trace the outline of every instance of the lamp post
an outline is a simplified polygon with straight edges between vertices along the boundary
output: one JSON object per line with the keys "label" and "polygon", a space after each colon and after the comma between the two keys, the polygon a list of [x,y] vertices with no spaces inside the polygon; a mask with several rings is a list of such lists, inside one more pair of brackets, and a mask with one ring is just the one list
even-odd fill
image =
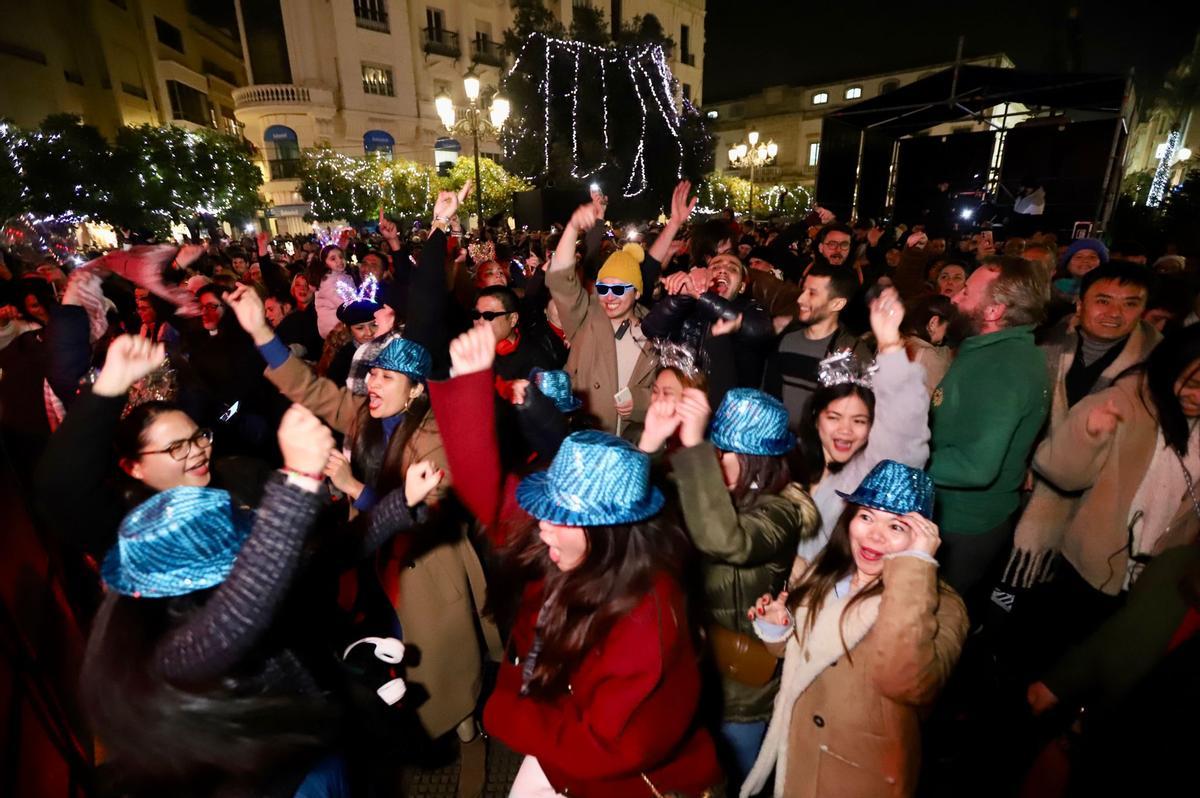
{"label": "lamp post", "polygon": [[760,137],[758,131],[750,131],[747,136],[748,144],[743,142],[733,146],[727,151],[730,165],[733,169],[749,168],[751,185],[749,203],[749,216],[752,221],[753,217],[755,185],[755,172],[757,168],[770,164],[774,161],[778,153],[778,145],[772,140],[760,144]]}
{"label": "lamp post", "polygon": [[475,187],[478,217],[477,224],[481,229],[484,216],[479,155],[479,135],[497,137],[510,114],[510,102],[498,93],[493,96],[489,107],[485,109],[481,101],[481,82],[472,68],[464,77],[463,86],[468,103],[459,119],[452,97],[444,93],[435,98],[435,107],[440,120],[447,131],[459,135],[468,133],[472,136],[475,179]]}

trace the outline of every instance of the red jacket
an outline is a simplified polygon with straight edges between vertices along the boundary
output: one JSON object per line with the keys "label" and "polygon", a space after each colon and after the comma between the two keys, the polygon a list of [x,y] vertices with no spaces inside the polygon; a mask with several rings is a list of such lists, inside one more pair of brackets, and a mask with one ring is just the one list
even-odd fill
{"label": "red jacket", "polygon": [[[663,573],[632,612],[620,620],[571,676],[568,692],[550,699],[521,697],[521,663],[532,645],[537,615],[543,601],[541,582],[527,586],[497,682],[484,713],[484,728],[514,750],[536,757],[556,792],[584,798],[654,796],[646,777],[658,792],[697,796],[723,781],[710,735],[695,723],[701,680],[686,614],[683,591],[674,579]],[[443,430],[444,446],[457,491],[466,506],[486,525],[492,542],[501,543],[509,530],[530,519],[515,503],[516,477],[501,473],[494,428],[492,373],[482,372],[428,385],[435,413]]]}

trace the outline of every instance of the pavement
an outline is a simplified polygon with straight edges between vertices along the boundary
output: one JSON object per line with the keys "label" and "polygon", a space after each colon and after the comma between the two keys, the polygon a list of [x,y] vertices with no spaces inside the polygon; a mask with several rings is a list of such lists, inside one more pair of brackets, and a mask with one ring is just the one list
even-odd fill
{"label": "pavement", "polygon": [[[427,770],[411,769],[405,773],[402,782],[402,795],[406,798],[439,798],[458,795],[457,789],[461,760],[461,756],[443,767]],[[494,738],[485,738],[487,750],[486,778],[482,794],[483,798],[507,798],[511,785],[523,758],[520,754],[515,753]]]}

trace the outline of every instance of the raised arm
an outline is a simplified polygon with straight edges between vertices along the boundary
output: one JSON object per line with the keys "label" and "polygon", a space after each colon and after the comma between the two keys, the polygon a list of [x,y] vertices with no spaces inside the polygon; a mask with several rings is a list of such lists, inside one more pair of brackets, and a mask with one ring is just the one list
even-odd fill
{"label": "raised arm", "polygon": [[[666,225],[649,250],[647,254],[660,265],[665,264],[670,253],[671,246],[682,227],[694,210],[698,202],[698,195],[689,200],[688,196],[692,187],[690,181],[684,180],[678,183],[673,191],[671,203],[671,215]],[[645,282],[647,293],[657,280]]]}
{"label": "raised arm", "polygon": [[[156,665],[167,680],[178,685],[206,684],[227,674],[253,649],[271,625],[298,568],[302,548],[322,502],[321,483],[308,477],[279,475],[268,484],[251,533],[239,553],[230,574],[209,599],[192,617],[168,633],[160,642],[155,653]],[[334,444],[332,434],[312,413],[295,404],[283,417],[278,436],[287,470],[303,474],[320,473]]]}
{"label": "raised arm", "polygon": [[592,228],[600,219],[594,204],[589,203],[578,208],[568,222],[561,236],[552,261],[547,271],[546,283],[551,292],[552,299],[557,305],[567,338],[572,338],[583,324],[588,312],[590,300],[578,278],[575,268],[575,249],[579,234]]}

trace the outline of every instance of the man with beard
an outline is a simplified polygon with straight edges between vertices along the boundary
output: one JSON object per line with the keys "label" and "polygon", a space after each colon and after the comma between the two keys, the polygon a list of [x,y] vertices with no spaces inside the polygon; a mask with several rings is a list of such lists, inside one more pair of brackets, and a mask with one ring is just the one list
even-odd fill
{"label": "man with beard", "polygon": [[1049,383],[1045,358],[1034,342],[1033,329],[1043,316],[1049,288],[1036,266],[1020,258],[1004,258],[998,263],[978,267],[952,301],[967,323],[970,336],[962,343],[955,361],[932,396],[930,473],[937,487],[935,515],[944,542],[938,554],[943,578],[963,596],[974,619],[979,597],[972,595],[1011,541],[1013,517],[1019,506],[1019,491],[1024,481],[1030,452],[1046,416],[1049,402]]}
{"label": "man with beard", "polygon": [[[709,400],[717,406],[727,390],[733,387],[758,387],[761,382],[765,350],[774,333],[770,319],[747,290],[746,271],[741,261],[730,252],[711,257],[706,268],[693,268],[690,273],[676,272],[663,280],[668,295],[654,306],[642,322],[642,329],[647,338],[669,340],[685,344],[699,356],[709,377]],[[719,352],[713,351],[713,346],[724,332],[729,334],[719,344]]]}
{"label": "man with beard", "polygon": [[814,263],[824,262],[836,267],[852,267],[853,263],[850,258],[852,248],[853,231],[848,225],[837,222],[828,223],[817,233],[814,243],[817,256]]}
{"label": "man with beard", "polygon": [[[862,342],[842,327],[839,316],[859,287],[856,272],[843,265],[833,265],[817,261],[809,270],[804,280],[802,293],[797,301],[797,319],[782,330],[776,350],[768,356],[764,375],[763,390],[781,400],[788,409],[790,427],[795,430],[800,423],[810,396],[818,386],[818,368],[821,360],[840,350],[852,349],[861,362],[870,359],[869,350]],[[849,235],[845,234],[845,243],[849,245]]]}

